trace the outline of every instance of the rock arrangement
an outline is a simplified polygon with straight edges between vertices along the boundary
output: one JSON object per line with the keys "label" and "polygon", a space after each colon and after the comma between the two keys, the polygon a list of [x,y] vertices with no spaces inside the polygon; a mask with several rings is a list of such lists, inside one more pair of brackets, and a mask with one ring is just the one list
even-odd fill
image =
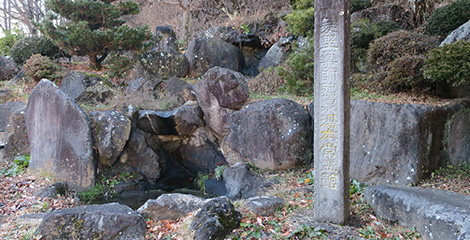
{"label": "rock arrangement", "polygon": [[[95,75],[70,71],[64,79],[60,89],[48,80],[41,80],[29,98],[28,105],[17,102],[0,104],[0,129],[4,130],[5,153],[8,159],[31,151],[30,169],[51,173],[71,190],[82,191],[94,186],[97,167],[137,173],[145,184],[157,188],[172,189],[188,185],[199,172],[210,173],[219,165],[231,165],[222,173],[222,180],[205,183],[207,190],[225,196],[207,200],[184,194],[166,194],[148,201],[136,211],[118,204],[88,206],[56,211],[47,215],[37,231],[46,239],[69,238],[75,236],[99,236],[105,239],[145,239],[145,224],[142,216],[165,220],[172,220],[197,212],[191,227],[195,232],[194,239],[222,238],[240,223],[240,215],[229,199],[245,199],[244,207],[253,213],[262,216],[270,215],[285,202],[277,197],[263,196],[263,181],[251,173],[246,163],[262,169],[278,170],[294,168],[313,161],[313,102],[306,108],[290,100],[278,98],[247,104],[249,96],[248,84],[242,72],[256,73],[260,67],[274,66],[284,59],[289,38],[285,38],[266,52],[257,47],[260,43],[229,28],[214,28],[202,33],[193,41],[185,55],[178,52],[174,34],[170,27],[159,27],[156,32],[164,39],[149,52],[139,56],[139,64],[130,75],[135,78],[125,91],[130,95],[152,95],[161,81],[166,81],[163,97],[173,104],[172,111],[137,110],[132,105],[121,111],[100,111],[85,113],[77,103],[107,103],[114,93]],[[470,163],[469,133],[461,129],[470,129],[470,100],[462,100],[454,104],[440,107],[409,104],[393,104],[351,101],[351,150],[350,177],[373,185],[383,183],[401,186],[418,183],[428,172],[446,164]],[[389,199],[399,195],[413,198],[416,194],[404,187],[380,186],[369,191],[368,200],[381,215],[388,215],[380,209],[396,208],[400,203],[389,206]],[[429,237],[445,228],[452,230],[454,226],[438,225],[429,231],[426,223],[420,225]],[[177,78],[189,74],[203,77],[194,85]],[[237,46],[254,46],[253,58],[245,62],[245,50]],[[441,206],[431,200],[442,193],[419,192],[419,196],[429,196],[430,205]],[[405,222],[407,215],[398,211],[389,220]],[[459,237],[468,235],[468,225],[461,224],[462,231],[449,233]],[[373,9],[359,13],[365,16],[383,14],[383,9]],[[440,219],[426,219],[434,223]],[[469,199],[461,199],[465,204]],[[113,224],[118,219],[119,225]]]}

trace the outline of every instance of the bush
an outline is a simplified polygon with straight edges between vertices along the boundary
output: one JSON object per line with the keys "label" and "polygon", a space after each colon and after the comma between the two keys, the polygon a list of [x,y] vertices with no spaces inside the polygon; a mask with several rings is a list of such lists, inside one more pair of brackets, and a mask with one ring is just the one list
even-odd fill
{"label": "bush", "polygon": [[3,38],[0,38],[0,55],[5,56],[10,56],[10,50],[15,43],[19,40],[23,38],[24,38],[24,33],[19,30],[13,30],[13,32],[10,30],[3,30],[3,31],[5,35]]}
{"label": "bush", "polygon": [[396,59],[408,55],[423,55],[428,51],[434,48],[439,44],[439,40],[437,38],[414,32],[401,30],[389,34],[373,41],[369,47],[368,54],[368,63],[370,68],[380,71],[388,69],[390,63]]}
{"label": "bush", "polygon": [[431,50],[427,55],[425,62],[425,69],[424,73],[432,82],[443,83],[449,83],[455,87],[465,85],[470,85],[470,42],[462,40],[449,44],[445,45],[442,47]]}
{"label": "bush", "polygon": [[411,90],[415,91],[420,90],[424,90],[431,85],[424,79],[424,67],[425,57],[420,55],[406,55],[396,59],[390,64],[390,69],[385,79],[381,83],[380,87],[383,92],[402,92]]}
{"label": "bush", "polygon": [[375,39],[383,36],[400,28],[400,26],[395,22],[385,21],[381,21],[371,25],[370,19],[362,19],[351,24],[351,68],[353,72],[364,72],[367,64],[366,62],[367,50],[371,42]]}
{"label": "bush", "polygon": [[293,34],[299,36],[312,36],[313,38],[314,32],[314,0],[298,0],[296,1],[290,1],[293,11],[289,14],[285,16],[285,20],[288,25],[288,31]]}
{"label": "bush", "polygon": [[16,43],[14,45],[11,49],[11,57],[17,64],[21,65],[25,63],[32,55],[37,54],[41,54],[42,56],[46,56],[52,58],[56,58],[60,56],[60,51],[58,47],[54,45],[51,41],[43,37],[27,37],[20,40]]}
{"label": "bush", "polygon": [[133,60],[129,57],[125,55],[116,53],[111,53],[106,60],[106,63],[108,67],[107,72],[109,75],[109,77],[115,78],[113,77],[121,78],[125,72],[131,69],[133,65]]}
{"label": "bush", "polygon": [[364,9],[371,7],[372,7],[372,4],[370,0],[352,0],[351,3],[351,13]]}
{"label": "bush", "polygon": [[34,81],[39,81],[44,78],[45,78],[51,81],[57,81],[61,79],[65,75],[61,70],[60,66],[55,63],[49,58],[43,56],[39,54],[34,54],[27,60],[23,67],[26,75],[31,77]]}
{"label": "bush", "polygon": [[470,0],[458,0],[443,7],[437,9],[429,18],[425,26],[427,32],[432,35],[436,35],[445,36],[466,22],[470,19]]}
{"label": "bush", "polygon": [[314,43],[312,37],[311,40],[307,40],[302,46],[297,43],[295,44],[293,49],[294,53],[290,54],[284,65],[277,68],[279,76],[281,76],[285,80],[286,84],[287,91],[291,93],[303,95],[313,93],[314,73],[314,54],[312,54],[314,51]]}

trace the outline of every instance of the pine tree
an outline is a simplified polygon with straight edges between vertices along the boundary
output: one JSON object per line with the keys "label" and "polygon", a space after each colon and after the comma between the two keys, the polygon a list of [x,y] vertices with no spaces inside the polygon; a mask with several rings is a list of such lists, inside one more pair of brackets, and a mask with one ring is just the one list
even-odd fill
{"label": "pine tree", "polygon": [[[43,35],[50,39],[60,48],[71,55],[84,56],[88,56],[90,61],[90,65],[93,69],[100,70],[102,61],[112,52],[134,50],[138,50],[142,47],[143,43],[151,38],[151,33],[147,25],[135,28],[124,25],[125,21],[121,17],[125,15],[136,14],[140,12],[138,4],[134,2],[125,2],[113,3],[117,0],[46,0],[46,6],[53,12],[48,12],[47,16],[40,24],[39,28]],[[67,20],[65,25],[58,25],[56,20],[58,19],[59,15]]]}

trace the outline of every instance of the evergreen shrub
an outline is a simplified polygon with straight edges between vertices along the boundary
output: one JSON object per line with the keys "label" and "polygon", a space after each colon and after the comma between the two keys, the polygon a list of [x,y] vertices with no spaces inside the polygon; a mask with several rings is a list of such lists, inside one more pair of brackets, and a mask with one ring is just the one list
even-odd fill
{"label": "evergreen shrub", "polygon": [[11,49],[11,57],[17,64],[22,65],[34,54],[38,54],[52,58],[57,58],[60,54],[60,49],[49,40],[46,38],[33,36],[35,37],[28,37],[21,39],[16,43],[15,43]]}
{"label": "evergreen shrub", "polygon": [[443,7],[437,9],[429,18],[425,26],[425,30],[431,35],[439,35],[444,37],[451,32],[456,29],[463,24],[470,20],[470,0],[458,0]]}
{"label": "evergreen shrub", "polygon": [[470,86],[470,42],[462,40],[431,50],[428,54],[425,63],[425,68],[424,72],[425,76],[429,78],[431,82],[444,83],[448,83],[455,87],[462,86]]}
{"label": "evergreen shrub", "polygon": [[285,16],[285,20],[288,25],[288,31],[293,34],[297,36],[313,36],[314,32],[314,1],[312,0],[298,0],[294,1],[290,1],[293,11],[289,14]]}
{"label": "evergreen shrub", "polygon": [[313,38],[308,39],[303,44],[295,43],[293,49],[294,53],[290,54],[284,65],[277,68],[279,76],[285,80],[286,86],[286,90],[291,93],[303,95],[313,93],[314,75],[314,45]]}
{"label": "evergreen shrub", "polygon": [[424,77],[424,67],[425,57],[422,55],[406,55],[396,59],[390,63],[390,69],[384,80],[381,83],[380,87],[383,92],[404,92],[412,90],[413,91],[422,91],[427,90],[430,84]]}
{"label": "evergreen shrub", "polygon": [[53,62],[50,58],[43,56],[39,54],[33,54],[26,62],[23,67],[26,75],[30,77],[35,81],[39,81],[44,78],[48,79],[48,80],[56,82],[61,79],[64,75],[59,65]]}

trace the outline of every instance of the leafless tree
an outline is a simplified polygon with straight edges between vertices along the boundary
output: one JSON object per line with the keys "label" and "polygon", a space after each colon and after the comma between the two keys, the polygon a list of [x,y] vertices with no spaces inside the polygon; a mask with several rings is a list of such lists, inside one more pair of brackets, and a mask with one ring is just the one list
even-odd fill
{"label": "leafless tree", "polygon": [[190,13],[192,0],[156,0],[160,3],[178,6],[183,10],[183,34],[182,32],[183,39],[185,44],[188,44],[189,37],[190,21],[190,17],[191,17]]}
{"label": "leafless tree", "polygon": [[3,6],[0,6],[0,12],[2,12],[3,21],[4,23],[2,27],[5,29],[11,29],[13,22],[16,22],[26,29],[26,31],[33,35],[37,35],[38,32],[33,23],[41,21],[45,17],[46,8],[44,0],[3,0]]}
{"label": "leafless tree", "polygon": [[214,0],[224,13],[231,19],[237,17],[241,10],[240,7],[239,1],[237,0],[230,0],[231,7],[227,2],[228,1],[220,0]]}

